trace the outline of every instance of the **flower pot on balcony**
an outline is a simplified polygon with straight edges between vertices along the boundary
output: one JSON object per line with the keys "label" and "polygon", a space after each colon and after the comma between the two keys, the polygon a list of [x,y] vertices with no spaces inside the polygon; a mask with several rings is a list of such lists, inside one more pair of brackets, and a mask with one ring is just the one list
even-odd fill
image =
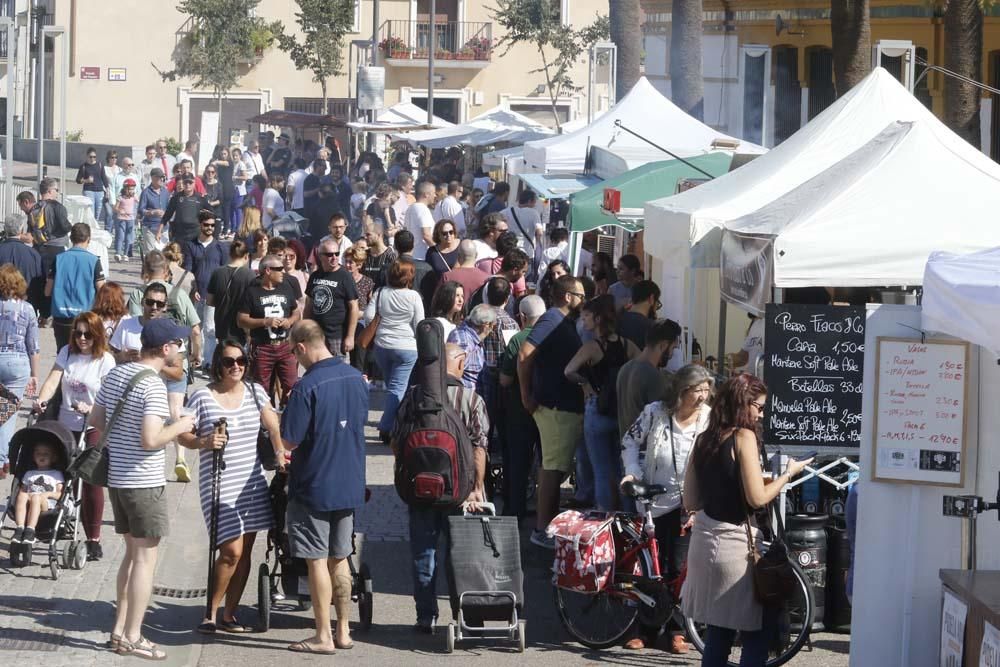
{"label": "flower pot on balcony", "polygon": [[407,49],[393,49],[389,55],[390,58],[401,59],[410,59],[410,51]]}

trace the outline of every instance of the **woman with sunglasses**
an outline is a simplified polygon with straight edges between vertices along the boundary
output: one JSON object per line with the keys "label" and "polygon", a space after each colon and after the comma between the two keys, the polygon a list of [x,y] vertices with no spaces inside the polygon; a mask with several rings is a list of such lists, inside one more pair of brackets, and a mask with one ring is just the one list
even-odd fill
{"label": "woman with sunglasses", "polygon": [[740,664],[745,667],[762,667],[767,663],[769,646],[779,629],[779,609],[764,609],[756,600],[750,562],[747,556],[749,531],[757,542],[762,538],[752,513],[776,499],[783,488],[813,460],[789,461],[786,471],[775,479],[765,479],[762,473],[763,448],[759,433],[768,389],[761,380],[744,372],[724,382],[714,398],[708,425],[693,447],[685,473],[682,502],[685,510],[696,512],[688,551],[687,574],[681,593],[683,615],[707,626],[702,664],[706,667],[724,667],[728,662],[736,631],[740,632],[742,646]]}
{"label": "woman with sunglasses", "polygon": [[[195,431],[178,437],[183,446],[200,451],[199,485],[201,503],[206,525],[209,529],[212,510],[212,470],[213,450],[224,447],[225,466],[221,473],[217,536],[219,554],[215,564],[213,592],[209,607],[213,612],[197,628],[200,633],[213,635],[217,630],[231,633],[249,633],[253,629],[242,624],[235,614],[250,573],[253,547],[257,532],[269,530],[273,523],[268,487],[257,451],[258,433],[262,427],[269,433],[271,442],[275,447],[279,469],[284,469],[286,459],[281,440],[279,421],[263,388],[247,381],[247,357],[241,345],[228,338],[217,346],[211,365],[211,384],[192,393],[187,406],[194,414]],[[224,418],[227,432],[221,435],[216,428]],[[225,601],[221,618],[216,619],[216,611]]]}
{"label": "woman with sunglasses", "polygon": [[458,235],[457,228],[453,221],[446,219],[441,219],[436,224],[432,233],[432,239],[436,244],[427,251],[426,260],[439,276],[451,270],[456,263],[459,245],[461,240]]}
{"label": "woman with sunglasses", "polygon": [[109,150],[106,154],[106,158],[103,170],[105,181],[103,205],[101,221],[104,222],[106,228],[113,228],[114,222],[114,208],[117,203],[118,195],[113,186],[121,169],[118,165],[118,153],[114,150]]}
{"label": "woman with sunglasses", "polygon": [[246,163],[243,158],[242,151],[237,147],[231,147],[230,152],[230,161],[232,165],[232,179],[234,191],[232,205],[232,216],[229,222],[230,230],[235,234],[241,228],[245,214],[243,205],[247,192],[246,182],[250,177]]}
{"label": "woman with sunglasses", "polygon": [[111,184],[106,180],[104,170],[98,160],[98,155],[95,148],[91,147],[87,149],[86,160],[79,168],[75,181],[83,186],[83,194],[91,201],[95,221],[100,219],[106,189]]}
{"label": "woman with sunglasses", "polygon": [[[59,350],[54,365],[42,386],[33,407],[35,413],[44,414],[54,398],[58,404],[57,419],[73,433],[74,439],[77,443],[86,428],[86,422],[104,378],[115,367],[115,360],[109,351],[104,324],[100,316],[92,312],[84,312],[73,320],[71,342]],[[83,483],[82,522],[86,537],[87,561],[101,560],[103,553],[100,542],[104,503],[103,487]],[[94,446],[97,442],[97,431],[87,430],[87,445]]]}
{"label": "woman with sunglasses", "polygon": [[222,215],[223,186],[218,177],[218,169],[211,163],[205,168],[202,179],[206,190],[205,198],[217,219]]}
{"label": "woman with sunglasses", "polygon": [[[216,218],[221,217],[221,228],[216,231],[221,238],[227,236],[232,228],[232,216],[235,193],[235,184],[233,180],[234,166],[231,160],[229,148],[222,145],[216,145],[214,149],[206,171],[210,168],[215,168],[217,179],[220,184],[221,203]],[[211,203],[212,198],[208,197]]]}

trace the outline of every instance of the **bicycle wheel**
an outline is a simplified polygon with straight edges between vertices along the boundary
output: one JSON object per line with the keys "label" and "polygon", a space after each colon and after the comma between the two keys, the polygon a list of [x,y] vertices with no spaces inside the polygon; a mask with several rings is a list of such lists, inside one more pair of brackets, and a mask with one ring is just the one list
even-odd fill
{"label": "bicycle wheel", "polygon": [[612,592],[616,585],[612,581],[603,592],[595,594],[581,593],[554,587],[555,602],[562,624],[573,638],[588,648],[603,649],[618,645],[636,622],[639,603]]}
{"label": "bicycle wheel", "polygon": [[[812,585],[797,563],[792,562],[793,569],[797,582],[795,589],[781,617],[778,636],[774,641],[767,663],[767,667],[777,667],[786,663],[797,654],[807,640],[813,623],[815,607],[813,589]],[[705,625],[686,618],[685,624],[688,635],[699,652],[704,652],[704,643]],[[741,655],[741,641],[738,633],[727,663],[732,667],[738,667]]]}

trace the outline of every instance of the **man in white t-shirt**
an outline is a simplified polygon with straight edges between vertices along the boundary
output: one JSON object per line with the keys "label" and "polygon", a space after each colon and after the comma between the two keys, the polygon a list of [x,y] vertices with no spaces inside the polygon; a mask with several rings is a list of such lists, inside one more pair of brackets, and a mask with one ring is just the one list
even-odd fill
{"label": "man in white t-shirt", "polygon": [[284,185],[284,177],[279,174],[274,174],[270,180],[270,186],[265,190],[263,198],[262,225],[266,231],[272,222],[285,213],[285,204],[280,192]]}
{"label": "man in white t-shirt", "polygon": [[292,210],[304,215],[305,202],[304,204],[303,186],[305,178],[308,174],[306,170],[306,163],[303,159],[297,158],[294,164],[295,168],[289,175],[286,184],[286,193],[290,194],[288,202]]}
{"label": "man in white t-shirt", "polygon": [[416,191],[416,201],[408,207],[404,221],[404,228],[412,233],[414,237],[414,248],[412,254],[414,258],[424,260],[429,247],[434,245],[432,234],[435,223],[433,216],[429,207],[435,199],[435,187],[433,183],[425,181],[419,184]]}
{"label": "man in white t-shirt", "polygon": [[185,144],[185,149],[176,155],[176,162],[179,163],[185,160],[190,161],[194,170],[197,171],[197,161],[196,159],[198,151],[198,145],[196,141],[192,140],[188,140]]}
{"label": "man in white t-shirt", "polygon": [[502,214],[507,221],[510,231],[518,235],[518,246],[530,256],[534,256],[536,248],[540,248],[543,242],[545,228],[539,213],[536,208],[537,196],[533,191],[526,189],[519,196],[517,206],[512,206],[503,210]]}
{"label": "man in white t-shirt", "polygon": [[733,355],[733,366],[737,372],[744,372],[757,375],[758,360],[764,355],[764,335],[765,327],[763,318],[751,313],[747,315],[753,320],[749,327],[741,350]]}
{"label": "man in white t-shirt", "polygon": [[452,220],[457,229],[459,237],[464,239],[466,236],[466,224],[464,210],[459,200],[463,194],[463,187],[459,181],[453,181],[448,184],[447,195],[435,208],[434,213],[434,219],[437,221],[444,219]]}
{"label": "man in white t-shirt", "polygon": [[479,227],[482,238],[473,241],[476,247],[477,253],[476,262],[497,257],[496,242],[501,235],[509,230],[509,226],[505,218],[499,213],[491,213],[485,215],[480,222]]}
{"label": "man in white t-shirt", "polygon": [[[178,342],[190,335],[190,329],[177,324],[168,317],[147,322],[141,334],[140,360],[116,366],[105,378],[89,417],[89,423],[100,435],[107,430],[106,445],[109,451],[108,488],[116,532],[123,535],[126,543],[125,555],[118,574],[117,614],[111,634],[113,646],[124,652],[147,659],[162,660],[167,657],[162,650],[142,637],[141,627],[151,594],[159,542],[169,532],[169,523],[164,471],[165,461],[164,447],[182,433],[190,432],[194,427],[193,416],[181,416],[169,426],[164,425],[169,413],[166,388],[158,376],[167,362],[175,362],[180,350]],[[130,381],[143,371],[153,371],[129,388]],[[123,407],[112,425],[109,420],[120,401]]]}

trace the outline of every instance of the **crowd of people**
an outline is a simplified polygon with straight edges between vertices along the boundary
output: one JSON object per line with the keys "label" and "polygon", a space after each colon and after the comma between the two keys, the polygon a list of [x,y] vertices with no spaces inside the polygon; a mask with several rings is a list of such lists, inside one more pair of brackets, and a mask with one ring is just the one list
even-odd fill
{"label": "crowd of people", "polygon": [[[212,452],[225,447],[217,528],[219,549],[211,607],[198,632],[250,632],[237,616],[256,533],[274,525],[257,439],[265,431],[289,486],[288,527],[292,556],[307,560],[317,633],[289,649],[322,654],[351,647],[347,617],[351,583],[344,560],[352,553],[353,513],[364,501],[366,425],[369,389],[385,387],[386,400],[378,428],[380,440],[395,447],[417,357],[416,329],[426,317],[439,320],[447,338],[448,393],[476,450],[476,482],[468,501],[496,498],[505,512],[527,522],[534,490],[533,548],[554,549],[547,527],[563,505],[612,512],[628,507],[620,484],[644,480],[668,488],[653,504],[664,573],[674,579],[688,560],[684,611],[710,624],[705,664],[716,664],[740,629],[746,655],[758,633],[763,647],[774,622],[752,598],[742,527],[749,509],[767,503],[802,467],[796,462],[776,481],[762,479],[757,429],[767,390],[752,374],[739,374],[718,387],[705,367],[679,363],[682,330],[674,321],[659,318],[661,289],[644,275],[638,256],[583,252],[582,270],[571,272],[567,229],[542,215],[536,196],[461,170],[461,153],[446,152],[414,178],[408,152],[400,151],[388,170],[370,153],[345,171],[337,150],[264,135],[246,148],[218,146],[196,176],[196,144],[172,157],[161,140],[149,146],[139,166],[110,152],[101,166],[93,149],[76,176],[99,221],[114,232],[116,262],[131,258],[137,229],[142,250],[142,284],[128,291],[110,280],[92,252],[87,224],[69,225],[53,180],[18,198],[22,211],[8,217],[0,250],[0,383],[19,398],[36,395],[34,408],[92,446],[107,446],[110,456],[108,499],[128,549],[119,572],[117,617],[109,641],[118,652],[159,659],[166,655],[140,633],[159,545],[170,529],[165,497],[166,450],[174,448],[176,481],[192,480],[184,451],[198,450],[201,506],[210,522]],[[409,508],[417,631],[432,633],[438,613],[434,591],[439,533],[446,532],[446,511]],[[85,485],[83,507],[88,559],[101,559],[102,487]],[[43,383],[38,384],[39,327],[52,326],[59,354]],[[641,650],[661,629],[645,628],[625,646]],[[277,222],[290,210],[305,220],[288,235]],[[682,628],[670,628],[672,653],[687,652]],[[0,460],[6,456],[14,419],[0,427]],[[494,464],[503,466],[502,484],[493,489],[488,478]],[[188,393],[196,374],[209,380],[207,387]],[[564,500],[561,489],[572,474],[575,494]],[[15,540],[32,540],[27,525],[19,525]],[[740,602],[719,602],[731,588]],[[331,632],[331,599],[337,616]]]}

